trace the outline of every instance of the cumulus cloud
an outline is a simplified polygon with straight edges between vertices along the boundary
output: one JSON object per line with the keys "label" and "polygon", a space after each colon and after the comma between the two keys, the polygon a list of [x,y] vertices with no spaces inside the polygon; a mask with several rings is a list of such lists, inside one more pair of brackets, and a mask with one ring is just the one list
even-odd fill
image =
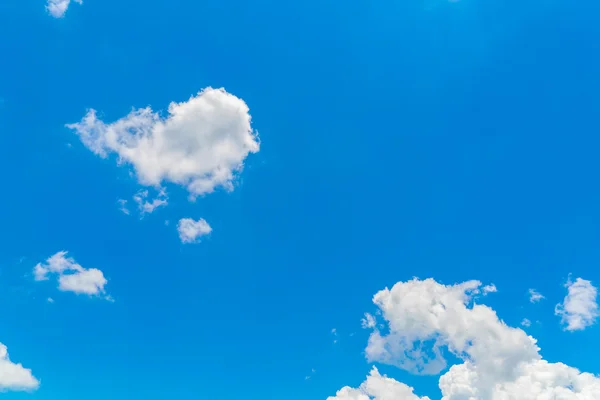
{"label": "cumulus cloud", "polygon": [[[453,285],[443,285],[431,279],[423,280],[414,279],[406,282],[399,282],[390,289],[384,289],[375,295],[373,301],[379,308],[386,323],[386,333],[374,328],[365,351],[369,360],[395,365],[414,373],[440,373],[446,365],[442,349],[447,351],[463,361],[453,366],[438,379],[443,400],[478,400],[482,399],[501,400],[532,400],[536,399],[591,400],[600,398],[600,378],[560,363],[551,363],[542,359],[535,339],[519,328],[510,327],[499,319],[495,311],[489,307],[473,302],[477,294],[481,292],[481,282],[469,281]],[[337,399],[355,399],[366,400],[377,397],[363,389],[343,388],[337,395]],[[403,399],[412,397],[391,396],[384,399]]]}
{"label": "cumulus cloud", "polygon": [[545,297],[534,289],[530,289],[528,290],[530,302],[532,303],[536,303],[540,301],[545,298]]}
{"label": "cumulus cloud", "polygon": [[210,234],[212,231],[212,229],[208,223],[204,219],[194,220],[190,218],[181,218],[178,223],[178,230],[180,239],[182,243],[193,243],[198,242],[200,237]]}
{"label": "cumulus cloud", "polygon": [[561,322],[564,326],[564,330],[571,331],[582,330],[589,326],[593,325],[596,321],[599,315],[597,300],[597,288],[592,285],[590,281],[578,278],[573,282],[569,280],[566,285],[568,292],[562,303],[558,304],[555,308],[555,314],[561,317]]}
{"label": "cumulus cloud", "polygon": [[429,400],[428,396],[420,397],[413,393],[413,388],[410,387],[393,379],[381,375],[374,366],[365,382],[362,383],[359,388],[345,387],[338,391],[334,397],[328,397],[328,400]]}
{"label": "cumulus cloud", "polygon": [[37,389],[39,386],[39,382],[32,374],[32,370],[25,368],[20,364],[15,363],[10,360],[7,348],[4,344],[0,343],[0,391],[29,391]]}
{"label": "cumulus cloud", "polygon": [[135,110],[128,115],[114,122],[106,123],[99,119],[95,110],[89,110],[81,122],[66,125],[77,133],[85,146],[99,156],[105,158],[112,154],[116,155],[119,163],[132,165],[141,185],[158,187],[166,181],[185,186],[192,197],[209,193],[220,187],[233,191],[235,177],[242,170],[247,154],[259,152],[259,142],[256,132],[252,129],[249,108],[243,100],[221,89],[215,89],[208,87],[184,102],[178,103],[172,102],[168,108],[168,116],[163,117],[148,107]]}
{"label": "cumulus cloud", "polygon": [[[62,18],[65,14],[72,0],[48,0],[46,7],[47,11],[55,18]],[[82,4],[82,0],[73,0],[75,3]]]}
{"label": "cumulus cloud", "polygon": [[45,263],[38,263],[34,268],[34,277],[36,281],[43,281],[48,280],[50,276],[56,277],[58,281],[58,289],[62,291],[66,291],[93,296],[97,296],[105,294],[104,286],[108,283],[103,274],[99,269],[93,268],[88,269],[84,268],[72,258],[66,257],[67,251],[60,251],[47,259]]}

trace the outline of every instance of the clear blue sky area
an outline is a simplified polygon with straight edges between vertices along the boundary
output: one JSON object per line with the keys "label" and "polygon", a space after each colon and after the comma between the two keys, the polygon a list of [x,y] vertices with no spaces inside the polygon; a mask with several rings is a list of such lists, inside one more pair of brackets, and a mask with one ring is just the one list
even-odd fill
{"label": "clear blue sky area", "polygon": [[[498,288],[482,300],[510,326],[519,327],[524,317],[532,321],[526,332],[537,339],[545,359],[600,374],[598,325],[575,332],[565,330],[553,308],[565,299],[568,276],[600,283],[600,118],[600,5],[599,1],[533,0],[378,0],[276,2],[263,0],[87,0],[71,3],[61,19],[50,15],[44,0],[1,0],[0,5],[0,244],[0,342],[7,346],[11,361],[31,370],[40,385],[35,391],[7,390],[0,395],[8,400],[326,399],[345,385],[358,387],[372,367],[364,355],[370,331],[361,329],[362,314],[377,311],[371,299],[378,291],[415,277],[451,284],[475,279]],[[126,116],[131,110],[149,106],[166,118],[170,102],[185,102],[206,87],[222,88],[246,102],[260,141],[260,151],[248,153],[230,191],[221,186],[191,202],[186,186],[164,179],[169,204],[140,216],[132,196],[144,187],[131,164],[95,155],[66,124],[79,122],[92,107],[107,124]],[[36,281],[33,268],[61,250],[86,269],[100,269],[107,281],[102,297],[60,289],[55,280]],[[379,362],[378,369],[434,400],[441,399],[437,376],[420,376]],[[177,222],[184,217],[207,220],[212,230],[196,243],[181,243]],[[530,287],[546,296],[540,303],[530,303]],[[121,212],[118,199],[128,199],[130,215]]]}

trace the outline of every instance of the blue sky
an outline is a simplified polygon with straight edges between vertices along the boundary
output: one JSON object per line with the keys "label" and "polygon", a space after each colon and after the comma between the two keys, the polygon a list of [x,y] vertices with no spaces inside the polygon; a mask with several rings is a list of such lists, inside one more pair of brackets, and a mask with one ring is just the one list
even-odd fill
{"label": "blue sky", "polygon": [[[357,389],[372,368],[414,388],[416,395],[441,399],[439,379],[448,369],[425,376],[406,366],[397,343],[423,342],[450,366],[470,359],[481,375],[507,386],[518,379],[484,371],[488,359],[477,358],[478,344],[501,348],[506,342],[486,343],[489,332],[517,336],[532,357],[519,364],[523,374],[540,365],[522,330],[536,339],[544,360],[563,363],[586,373],[600,374],[596,295],[600,274],[600,186],[598,182],[600,59],[598,48],[600,5],[597,1],[405,1],[295,2],[87,0],[50,12],[44,0],[0,1],[0,165],[2,173],[0,280],[0,342],[9,349],[10,362],[0,354],[0,385],[7,400],[186,399],[322,399],[326,398],[392,400],[366,387],[338,394],[345,385]],[[454,310],[465,322],[488,328],[460,353],[450,325],[406,300],[417,297]],[[564,387],[589,385],[575,399],[592,400],[600,383],[573,373]],[[395,299],[390,307],[373,304],[373,296],[387,287],[392,291],[379,297]],[[2,368],[18,373],[23,387],[10,383]],[[360,327],[365,311],[377,319],[377,326]],[[532,304],[528,290],[533,288],[545,297]],[[475,398],[493,396],[480,386]],[[497,291],[484,295],[483,286],[494,284]],[[384,352],[368,346],[380,339]],[[97,119],[83,119],[92,108]],[[504,325],[485,310],[495,310]],[[482,284],[459,285],[475,279]]]}

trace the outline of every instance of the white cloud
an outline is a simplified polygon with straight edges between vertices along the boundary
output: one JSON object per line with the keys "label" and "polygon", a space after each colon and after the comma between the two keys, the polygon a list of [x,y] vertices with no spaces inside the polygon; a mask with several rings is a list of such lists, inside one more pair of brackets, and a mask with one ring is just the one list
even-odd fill
{"label": "white cloud", "polygon": [[79,294],[86,294],[92,296],[98,296],[105,293],[104,287],[107,282],[101,270],[93,268],[89,269],[84,268],[72,258],[66,257],[67,251],[60,251],[47,259],[45,263],[38,263],[34,268],[34,277],[36,281],[41,281],[48,280],[50,275],[56,276],[59,284],[58,285],[59,290],[73,292]]}
{"label": "white cloud", "polygon": [[[71,2],[71,0],[48,0],[46,7],[47,11],[55,18],[62,18],[65,14]],[[82,4],[82,0],[72,0],[79,4]]]}
{"label": "white cloud", "polygon": [[524,318],[521,323],[522,326],[526,327],[530,327],[531,325],[531,321],[529,319],[525,318]]}
{"label": "white cloud", "polygon": [[[513,380],[496,382],[479,373],[477,367],[469,362],[452,366],[448,372],[440,378],[440,385],[443,395],[443,400],[484,399],[536,400],[540,399],[557,400],[594,400],[600,398],[600,378],[588,373],[583,373],[562,363],[551,363],[540,359],[529,362],[523,362],[515,372]],[[482,387],[482,381],[496,386],[489,387]]]}
{"label": "white cloud", "polygon": [[540,301],[545,298],[545,297],[534,289],[529,289],[528,291],[531,303],[536,303]]}
{"label": "white cloud", "polygon": [[564,329],[570,331],[582,330],[589,326],[593,325],[596,321],[599,315],[597,300],[597,289],[592,285],[590,281],[578,278],[573,282],[569,280],[565,286],[568,288],[568,293],[563,302],[555,307],[555,314],[561,317],[561,323],[565,325]]}
{"label": "white cloud", "polygon": [[486,295],[490,293],[496,293],[497,291],[497,289],[495,285],[494,284],[490,284],[483,287],[482,290],[483,294]]}
{"label": "white cloud", "polygon": [[361,325],[363,329],[370,329],[375,328],[376,324],[376,320],[374,316],[369,313],[364,313],[365,317],[361,320]]}
{"label": "white cloud", "polygon": [[413,388],[388,377],[380,375],[378,369],[373,367],[365,382],[362,383],[358,389],[349,387],[345,387],[338,391],[335,397],[328,397],[328,400],[429,400],[428,396],[420,397],[413,393]]}
{"label": "white cloud", "polygon": [[[490,307],[474,303],[474,298],[481,290],[481,282],[470,281],[454,285],[443,285],[431,279],[423,280],[414,279],[407,282],[399,282],[390,289],[384,289],[375,295],[373,301],[379,308],[387,326],[385,335],[375,328],[371,335],[365,352],[369,360],[394,365],[414,373],[439,373],[447,366],[441,351],[444,349],[463,360],[462,364],[454,365],[440,378],[439,384],[444,400],[532,400],[537,399],[586,400],[600,399],[600,378],[560,363],[550,363],[542,358],[535,340],[521,329],[507,326]],[[377,393],[364,389],[365,383],[358,389],[345,388],[338,392],[337,399],[377,399]],[[412,398],[395,394],[391,391],[386,391],[381,400]]]}
{"label": "white cloud", "polygon": [[21,364],[14,363],[10,360],[7,348],[4,344],[0,343],[0,392],[5,391],[31,391],[37,389],[39,386],[39,382],[32,374],[31,370],[23,367]]}
{"label": "white cloud", "polygon": [[77,133],[84,145],[99,156],[104,158],[111,154],[116,154],[119,164],[132,164],[140,184],[159,187],[164,180],[185,186],[192,197],[212,192],[219,186],[232,191],[237,173],[242,170],[247,154],[259,152],[259,140],[251,125],[251,118],[248,107],[243,100],[221,89],[215,89],[208,87],[185,102],[171,103],[168,108],[169,115],[165,118],[147,108],[134,110],[128,115],[112,123],[106,123],[97,118],[96,111],[91,109],[79,123],[66,125]]}
{"label": "white cloud", "polygon": [[180,239],[182,243],[193,243],[198,242],[199,238],[206,235],[210,234],[212,231],[212,229],[208,223],[204,219],[194,220],[190,218],[181,218],[178,223],[178,230]]}
{"label": "white cloud", "polygon": [[157,209],[157,208],[166,206],[168,203],[168,197],[164,188],[161,188],[159,192],[155,198],[149,198],[148,190],[141,190],[133,196],[134,201],[137,203],[139,212],[142,216],[147,213],[151,213]]}
{"label": "white cloud", "polygon": [[128,215],[131,213],[127,207],[127,200],[123,199],[120,199],[117,201],[119,205],[119,210],[125,214]]}
{"label": "white cloud", "polygon": [[[133,195],[133,201],[137,204],[137,208],[141,218],[146,214],[149,214],[153,212],[158,208],[168,206],[168,197],[165,188],[159,188],[155,197],[150,196],[149,191],[146,189],[140,190]],[[118,202],[120,211],[127,215],[131,213],[128,207],[128,201],[124,199],[119,199]]]}

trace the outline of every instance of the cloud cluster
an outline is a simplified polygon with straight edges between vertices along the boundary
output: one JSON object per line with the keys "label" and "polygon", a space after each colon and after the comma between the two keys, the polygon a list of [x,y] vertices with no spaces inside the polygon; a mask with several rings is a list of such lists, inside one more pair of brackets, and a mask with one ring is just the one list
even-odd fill
{"label": "cloud cluster", "polygon": [[566,285],[568,292],[562,303],[555,306],[555,314],[561,317],[561,323],[565,325],[564,330],[571,331],[582,330],[595,323],[599,315],[597,300],[597,289],[592,285],[590,281],[578,278],[573,282],[569,280]]}
{"label": "cloud cluster", "polygon": [[[147,189],[140,190],[133,195],[133,200],[136,204],[141,218],[146,214],[150,214],[160,207],[164,207],[168,205],[168,196],[165,188],[160,188],[155,197],[151,196]],[[128,206],[128,200],[124,199],[119,199],[117,202],[119,206],[119,210],[125,214],[130,216],[131,212]]]}
{"label": "cloud cluster", "polygon": [[[71,0],[48,0],[46,7],[47,11],[55,18],[62,18],[65,14],[71,2]],[[82,0],[72,0],[79,4],[82,4]]]}
{"label": "cloud cluster", "polygon": [[99,119],[95,110],[90,110],[80,122],[66,125],[77,133],[84,145],[99,156],[105,158],[112,154],[117,155],[119,164],[131,164],[141,185],[159,187],[163,181],[184,185],[192,197],[212,192],[219,187],[232,190],[236,174],[242,170],[247,154],[259,152],[258,138],[251,126],[251,118],[248,107],[243,100],[221,89],[215,89],[208,87],[185,102],[169,104],[167,117],[163,118],[149,107],[135,110],[128,115],[112,123],[106,123]]}
{"label": "cloud cluster", "polygon": [[86,294],[92,296],[97,296],[105,294],[105,285],[108,283],[103,274],[99,269],[93,268],[88,269],[84,268],[72,258],[66,257],[67,251],[60,251],[48,258],[45,263],[38,263],[33,269],[35,281],[44,281],[49,279],[49,275],[57,277],[59,290],[73,292],[79,294]]}
{"label": "cloud cluster", "polygon": [[[535,339],[527,335],[523,330],[506,325],[490,307],[475,303],[476,296],[482,293],[481,282],[469,281],[454,285],[443,285],[431,279],[423,280],[414,279],[406,282],[399,282],[390,289],[384,289],[375,295],[373,301],[379,308],[386,323],[386,333],[380,332],[376,327],[370,336],[366,352],[368,360],[395,365],[414,373],[439,374],[446,366],[442,349],[463,360],[462,364],[454,365],[438,380],[444,400],[471,400],[480,399],[503,400],[532,400],[536,399],[585,400],[600,399],[600,378],[560,363],[550,363],[542,359]],[[356,392],[348,388],[333,399],[411,399],[419,397],[382,396],[365,389],[368,379]]]}
{"label": "cloud cluster", "polygon": [[166,206],[168,203],[168,197],[164,188],[161,188],[157,196],[153,198],[149,197],[148,190],[141,190],[132,197],[138,206],[138,209],[141,215],[154,212],[157,208]]}
{"label": "cloud cluster", "polygon": [[194,220],[190,218],[181,218],[178,223],[178,231],[180,239],[182,243],[194,243],[198,242],[200,237],[210,234],[212,231],[212,229],[208,223],[204,219]]}
{"label": "cloud cluster", "polygon": [[28,391],[37,389],[39,386],[39,382],[32,374],[31,370],[23,367],[21,364],[14,363],[10,360],[7,348],[4,344],[0,343],[0,392],[8,390],[19,391]]}

